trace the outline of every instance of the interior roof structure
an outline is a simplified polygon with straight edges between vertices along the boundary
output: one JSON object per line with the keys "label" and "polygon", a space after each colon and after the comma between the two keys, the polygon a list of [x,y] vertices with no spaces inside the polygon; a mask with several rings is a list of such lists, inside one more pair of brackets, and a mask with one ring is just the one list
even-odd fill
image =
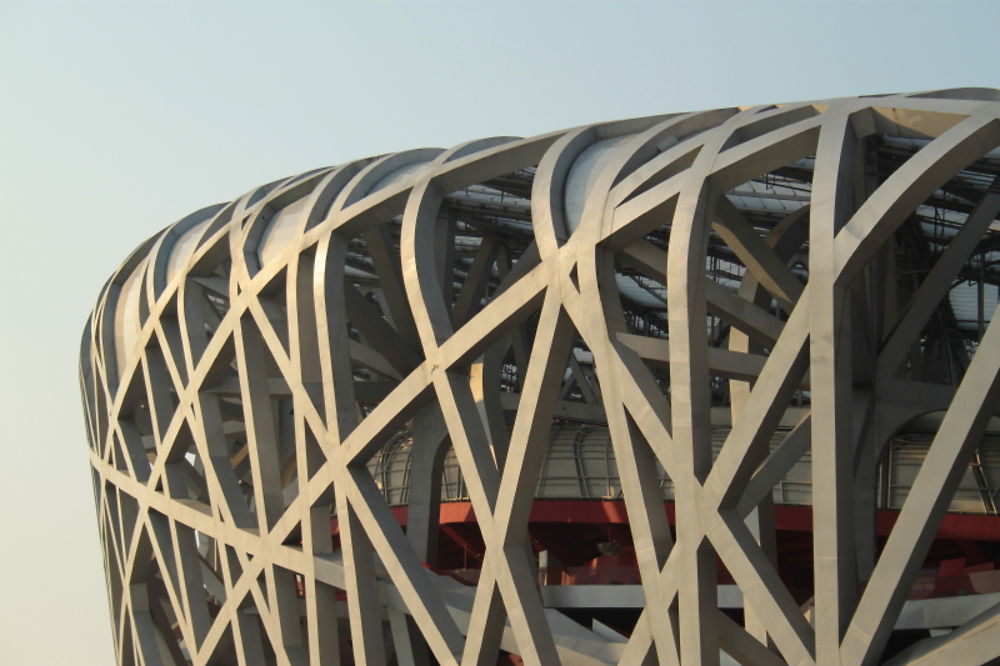
{"label": "interior roof structure", "polygon": [[[498,137],[368,158],[276,181],[182,219],[141,244],[104,286],[83,334],[80,374],[117,656],[121,664],[493,663],[512,654],[531,664],[753,664],[982,663],[1000,656],[1000,599],[945,635],[893,642],[908,595],[960,486],[971,478],[975,514],[995,518],[1000,497],[986,459],[999,458],[1000,326],[992,321],[1000,280],[1000,91],[965,89],[720,109],[592,124],[528,138]],[[551,432],[584,422],[606,428],[639,575],[635,623],[624,633],[582,624],[545,601],[528,527]],[[805,456],[811,488],[811,600],[804,610],[774,558],[773,489]],[[477,584],[468,586],[433,569],[444,456],[452,451],[485,549]],[[889,534],[875,530],[881,472],[895,436],[919,423],[927,442]],[[404,436],[411,450],[405,530],[373,473],[373,462]],[[721,606],[717,568],[723,567],[743,599],[738,615]],[[671,483],[674,525],[663,509],[663,479]]]}

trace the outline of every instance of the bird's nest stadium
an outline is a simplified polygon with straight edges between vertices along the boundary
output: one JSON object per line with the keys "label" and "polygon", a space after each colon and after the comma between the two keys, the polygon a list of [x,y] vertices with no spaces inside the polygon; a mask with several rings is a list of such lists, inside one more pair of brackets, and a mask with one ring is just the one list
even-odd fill
{"label": "bird's nest stadium", "polygon": [[965,89],[720,109],[593,124],[527,138],[501,137],[372,157],[274,182],[180,220],[140,245],[108,281],[84,330],[80,373],[117,658],[121,664],[769,664],[981,664],[1000,657],[1000,327],[995,321],[1000,272],[1000,91]]}

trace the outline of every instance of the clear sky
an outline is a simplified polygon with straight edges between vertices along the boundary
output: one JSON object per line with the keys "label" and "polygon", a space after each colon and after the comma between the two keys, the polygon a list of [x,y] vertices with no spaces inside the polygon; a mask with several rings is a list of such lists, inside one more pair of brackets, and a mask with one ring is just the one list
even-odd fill
{"label": "clear sky", "polygon": [[862,94],[970,86],[1000,87],[997,53],[1000,4],[997,0],[635,2],[438,0],[311,3],[203,0],[105,2],[0,0],[0,203],[2,207],[0,327],[0,409],[5,460],[0,465],[0,664],[113,664],[110,629],[77,381],[77,356],[82,325],[105,279],[139,242],[189,212],[283,176],[372,154],[423,146],[445,146],[486,135],[529,135],[592,121],[683,110]]}

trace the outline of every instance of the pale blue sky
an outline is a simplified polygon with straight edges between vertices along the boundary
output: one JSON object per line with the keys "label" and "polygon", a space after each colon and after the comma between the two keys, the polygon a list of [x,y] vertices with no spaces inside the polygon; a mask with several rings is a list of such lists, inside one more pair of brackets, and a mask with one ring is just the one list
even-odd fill
{"label": "pale blue sky", "polygon": [[972,85],[1000,87],[996,53],[1000,8],[998,0],[909,1],[601,2],[573,1],[305,3],[252,1],[59,2],[0,0],[0,198],[3,232],[0,410],[6,459],[0,466],[0,664],[112,664],[110,630],[76,377],[79,332],[102,283],[133,247],[165,225],[209,203],[231,199],[258,184],[308,169],[377,153],[426,145],[445,146],[488,134],[528,135],[591,121],[711,107]]}

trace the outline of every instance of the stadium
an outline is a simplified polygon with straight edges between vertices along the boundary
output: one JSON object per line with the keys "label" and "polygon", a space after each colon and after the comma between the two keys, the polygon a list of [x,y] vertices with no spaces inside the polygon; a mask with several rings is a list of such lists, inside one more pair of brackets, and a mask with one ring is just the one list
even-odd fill
{"label": "stadium", "polygon": [[718,109],[592,124],[528,138],[498,137],[368,158],[275,181],[178,221],[138,246],[104,286],[82,337],[80,375],[115,644],[119,664],[981,664],[1000,657],[1000,324],[993,324],[1000,283],[1000,90],[962,89]]}

